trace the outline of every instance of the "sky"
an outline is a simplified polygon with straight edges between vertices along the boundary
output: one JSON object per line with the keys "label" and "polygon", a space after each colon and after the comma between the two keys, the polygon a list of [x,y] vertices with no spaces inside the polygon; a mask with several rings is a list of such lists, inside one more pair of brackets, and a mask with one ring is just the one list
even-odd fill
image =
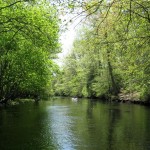
{"label": "sky", "polygon": [[74,27],[74,24],[70,24],[72,25],[69,25],[68,29],[63,33],[61,34],[60,41],[62,45],[62,52],[58,54],[59,60],[60,61],[62,61],[65,56],[67,56],[67,55],[72,48],[74,39],[75,39],[76,33],[76,31]]}
{"label": "sky", "polygon": [[[68,24],[67,29],[67,30],[62,33],[61,34],[60,38],[60,42],[62,46],[62,52],[58,54],[58,59],[56,61],[60,67],[61,65],[62,67],[63,61],[63,59],[68,55],[71,50],[73,46],[73,42],[76,36],[77,28],[78,30],[79,25],[78,25],[81,19],[82,18],[79,18],[75,20]],[[67,21],[68,20],[71,18],[73,18],[73,16],[71,15],[67,16],[65,16]]]}

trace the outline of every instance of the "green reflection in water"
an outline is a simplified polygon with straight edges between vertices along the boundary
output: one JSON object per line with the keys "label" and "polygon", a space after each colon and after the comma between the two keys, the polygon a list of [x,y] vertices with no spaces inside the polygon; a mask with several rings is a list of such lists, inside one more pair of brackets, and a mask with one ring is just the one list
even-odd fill
{"label": "green reflection in water", "polygon": [[11,107],[0,110],[0,149],[3,150],[71,150],[137,150],[150,150],[150,109],[147,107],[135,105],[123,104],[92,102],[86,99],[81,99],[77,102],[72,102],[71,99],[59,99],[51,101],[42,101],[37,104],[30,103]]}

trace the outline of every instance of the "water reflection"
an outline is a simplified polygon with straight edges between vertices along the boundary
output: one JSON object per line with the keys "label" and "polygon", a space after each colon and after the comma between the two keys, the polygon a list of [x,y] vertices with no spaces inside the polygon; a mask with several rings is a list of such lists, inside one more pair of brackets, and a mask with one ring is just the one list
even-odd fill
{"label": "water reflection", "polygon": [[28,150],[94,150],[146,150],[150,149],[150,125],[150,109],[147,107],[135,105],[119,104],[110,104],[104,103],[94,102],[87,100],[79,100],[76,104],[69,99],[58,99],[53,101],[41,102],[38,104],[24,104],[20,106],[16,106],[0,110],[0,149],[3,150],[21,150],[19,149]]}
{"label": "water reflection", "polygon": [[30,150],[34,149],[38,150],[45,149],[49,147],[51,149],[55,149],[55,147],[51,140],[50,140],[52,136],[50,133],[47,134],[46,126],[44,126],[44,122],[46,115],[44,110],[40,107],[30,104],[31,105],[16,106],[4,109],[4,110],[0,112],[0,118],[4,118],[0,121],[4,123],[0,126],[0,149],[3,150],[19,150],[21,149],[26,150]]}
{"label": "water reflection", "polygon": [[107,134],[108,136],[106,142],[107,140],[107,145],[108,147],[106,149],[116,150],[118,147],[119,142],[116,146],[116,143],[115,145],[117,137],[116,132],[117,123],[118,123],[121,117],[121,112],[119,108],[115,108],[111,107],[112,108],[108,109],[108,134]]}
{"label": "water reflection", "polygon": [[65,149],[72,150],[74,145],[73,140],[75,140],[73,135],[71,131],[71,128],[74,123],[73,119],[69,116],[68,117],[69,110],[70,108],[66,106],[50,106],[49,108],[48,106],[48,111],[49,117],[52,123],[49,129],[50,129],[50,131],[53,135],[53,141],[57,146],[58,149]]}

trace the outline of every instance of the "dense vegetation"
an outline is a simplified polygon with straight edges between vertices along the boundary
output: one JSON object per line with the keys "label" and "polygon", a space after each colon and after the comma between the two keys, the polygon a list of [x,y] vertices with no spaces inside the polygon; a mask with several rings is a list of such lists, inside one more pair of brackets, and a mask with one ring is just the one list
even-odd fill
{"label": "dense vegetation", "polygon": [[56,65],[53,61],[53,59],[59,50],[58,37],[59,30],[57,14],[56,10],[48,3],[44,1],[30,1],[0,0],[0,102],[6,102],[10,99],[21,98],[25,97],[26,98],[30,97],[35,98],[41,97],[46,95],[51,94],[51,81],[54,73],[57,69]]}
{"label": "dense vegetation", "polygon": [[[72,50],[65,60],[63,68],[60,73],[55,80],[55,84],[54,88],[57,95],[73,96],[86,97],[102,97],[111,98],[118,95],[123,99],[142,100],[148,100],[150,97],[150,49],[149,47],[150,43],[150,2],[146,0],[138,0],[134,1],[130,0],[117,0],[104,1],[92,0],[87,2],[82,3],[82,12],[77,14],[80,15],[84,14],[86,17],[83,27],[80,29],[73,46]],[[72,3],[72,8],[75,8],[75,4]]]}
{"label": "dense vegetation", "polygon": [[[60,1],[59,0],[47,2],[43,0],[38,1],[34,0],[24,1],[6,0],[8,1],[0,0],[0,85],[0,102],[6,102],[10,99],[21,98],[34,98],[43,97],[47,95],[52,95],[54,91],[56,95],[87,97],[99,97],[112,98],[117,96],[121,99],[149,100],[150,96],[150,51],[149,47],[150,43],[150,2],[146,0],[100,0],[74,1],[70,0]],[[72,19],[76,19],[81,16],[82,27],[79,30],[72,49],[66,58],[63,66],[58,73],[58,68],[53,60],[59,51],[59,20],[56,15],[60,14],[71,13],[77,14]],[[64,24],[72,21],[73,20],[68,20]]]}

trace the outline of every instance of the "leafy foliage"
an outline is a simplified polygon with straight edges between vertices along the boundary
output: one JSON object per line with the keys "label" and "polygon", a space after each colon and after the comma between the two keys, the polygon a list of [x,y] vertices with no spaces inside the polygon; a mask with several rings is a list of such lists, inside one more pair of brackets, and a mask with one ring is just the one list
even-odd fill
{"label": "leafy foliage", "polygon": [[56,10],[51,7],[50,4],[43,1],[38,2],[34,1],[15,1],[11,0],[7,1],[0,0],[0,35],[0,99],[6,102],[9,99],[13,99],[17,97],[35,97],[42,96],[49,93],[50,89],[50,85],[56,66],[52,60],[59,51],[58,34],[59,30]]}
{"label": "leafy foliage", "polygon": [[137,97],[145,100],[149,98],[150,78],[149,74],[150,66],[150,52],[149,48],[150,38],[150,2],[141,0],[135,1],[130,0],[128,1],[123,0],[119,1],[113,1],[115,0],[107,1],[104,0],[100,1],[88,1],[82,5],[82,11],[79,15],[86,12],[86,19],[84,27],[80,30],[71,53],[66,59],[65,65],[63,71],[63,77],[61,77],[61,91],[66,95],[89,96],[89,97],[93,96],[97,97],[105,95],[116,95],[120,92],[129,93],[138,93],[139,97]]}

